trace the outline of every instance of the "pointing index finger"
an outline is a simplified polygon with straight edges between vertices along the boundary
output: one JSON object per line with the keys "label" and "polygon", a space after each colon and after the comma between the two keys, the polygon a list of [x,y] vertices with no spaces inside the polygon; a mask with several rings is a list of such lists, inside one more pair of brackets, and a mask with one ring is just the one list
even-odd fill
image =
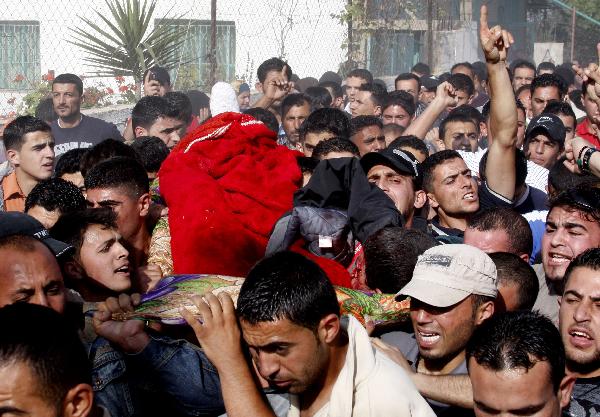
{"label": "pointing index finger", "polygon": [[480,31],[485,31],[489,30],[488,23],[488,12],[487,7],[484,3],[481,7],[480,12]]}

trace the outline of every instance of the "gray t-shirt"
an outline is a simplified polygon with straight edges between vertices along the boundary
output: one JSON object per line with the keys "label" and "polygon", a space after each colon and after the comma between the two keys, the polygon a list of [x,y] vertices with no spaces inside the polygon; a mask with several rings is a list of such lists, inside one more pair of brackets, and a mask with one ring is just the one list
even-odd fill
{"label": "gray t-shirt", "polygon": [[574,417],[587,417],[600,416],[600,377],[594,377],[592,378],[578,378],[575,383],[572,394],[570,404],[563,412],[563,416]]}
{"label": "gray t-shirt", "polygon": [[[381,338],[384,342],[398,348],[410,364],[413,370],[416,372],[419,358],[419,351],[417,342],[414,334],[398,331],[382,334]],[[474,416],[473,410],[452,406],[426,398],[428,403],[438,417],[470,416]],[[468,374],[466,361],[462,361],[458,366],[449,373],[451,375],[464,375]]]}
{"label": "gray t-shirt", "polygon": [[81,121],[76,127],[70,128],[61,128],[58,124],[58,120],[53,122],[51,125],[52,134],[55,140],[55,155],[58,157],[71,149],[82,148],[89,148],[106,139],[110,138],[121,141],[123,140],[122,136],[115,125],[100,119],[83,115]]}
{"label": "gray t-shirt", "polygon": [[538,278],[539,284],[539,292],[533,308],[534,311],[538,311],[544,315],[550,318],[555,325],[558,326],[559,312],[559,308],[558,299],[560,295],[555,290],[551,283],[549,283],[546,279],[542,264],[535,264],[533,268]]}

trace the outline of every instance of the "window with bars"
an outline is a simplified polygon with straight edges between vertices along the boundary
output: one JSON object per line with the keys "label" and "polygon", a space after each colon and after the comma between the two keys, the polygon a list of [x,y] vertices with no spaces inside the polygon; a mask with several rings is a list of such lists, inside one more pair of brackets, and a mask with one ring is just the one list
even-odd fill
{"label": "window with bars", "polygon": [[[164,25],[184,30],[185,36],[179,44],[177,54],[180,59],[177,66],[171,70],[171,78],[176,88],[182,90],[194,88],[209,89],[210,57],[211,24],[210,20],[177,19],[157,19],[155,23],[159,25]],[[235,79],[236,36],[235,21],[217,21],[216,26],[216,80],[229,82]]]}
{"label": "window with bars", "polygon": [[36,21],[0,21],[0,89],[21,90],[25,90],[29,89],[39,81],[41,72],[40,55],[40,23]]}

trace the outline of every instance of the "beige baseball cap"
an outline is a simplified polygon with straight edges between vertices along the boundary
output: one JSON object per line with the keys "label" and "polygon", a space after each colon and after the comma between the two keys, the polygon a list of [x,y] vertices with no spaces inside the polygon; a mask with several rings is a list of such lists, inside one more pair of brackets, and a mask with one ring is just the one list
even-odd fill
{"label": "beige baseball cap", "polygon": [[427,304],[437,307],[449,307],[463,300],[471,294],[487,296],[495,298],[497,294],[497,271],[494,263],[488,255],[479,249],[469,245],[461,244],[449,244],[432,247],[419,257],[411,280],[396,296],[409,296]]}

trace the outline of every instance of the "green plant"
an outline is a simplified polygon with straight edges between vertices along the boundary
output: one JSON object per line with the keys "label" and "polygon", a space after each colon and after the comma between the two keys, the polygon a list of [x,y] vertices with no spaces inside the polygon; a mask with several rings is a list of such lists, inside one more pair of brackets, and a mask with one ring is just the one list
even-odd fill
{"label": "green plant", "polygon": [[26,95],[23,98],[17,109],[17,113],[20,115],[34,115],[37,107],[40,101],[50,96],[52,89],[52,81],[44,79],[33,87],[32,91],[31,91]]}
{"label": "green plant", "polygon": [[[73,34],[73,38],[69,42],[83,49],[88,55],[83,59],[88,65],[95,68],[94,75],[107,77],[120,76],[132,76],[138,87],[135,91],[138,98],[140,94],[143,74],[146,69],[154,65],[159,65],[168,69],[174,67],[177,61],[178,41],[183,35],[183,29],[176,26],[169,26],[157,25],[151,30],[149,28],[156,5],[156,0],[152,0],[149,4],[147,0],[140,5],[140,0],[105,0],[110,12],[108,17],[96,10],[97,19],[91,19],[80,17],[86,27],[70,29]],[[108,29],[102,29],[94,20],[99,20],[105,23]]]}

